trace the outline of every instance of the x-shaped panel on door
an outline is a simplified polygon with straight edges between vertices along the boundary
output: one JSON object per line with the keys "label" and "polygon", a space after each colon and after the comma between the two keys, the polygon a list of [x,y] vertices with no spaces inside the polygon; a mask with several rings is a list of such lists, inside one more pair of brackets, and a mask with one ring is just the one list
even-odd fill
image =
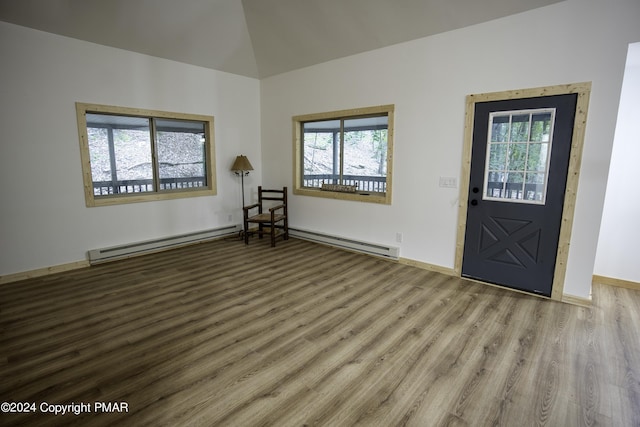
{"label": "x-shaped panel on door", "polygon": [[484,221],[480,229],[480,234],[478,253],[483,259],[519,267],[526,268],[534,265],[538,262],[539,254],[541,230],[536,227],[529,227],[532,221],[522,220],[518,220],[495,217],[489,217],[488,221]]}

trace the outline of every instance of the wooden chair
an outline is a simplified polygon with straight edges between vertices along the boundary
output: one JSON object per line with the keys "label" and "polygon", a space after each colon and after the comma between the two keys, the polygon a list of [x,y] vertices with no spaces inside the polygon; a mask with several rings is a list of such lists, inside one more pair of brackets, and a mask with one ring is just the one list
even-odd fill
{"label": "wooden chair", "polygon": [[[280,190],[264,189],[260,185],[258,188],[258,203],[243,207],[244,227],[244,241],[247,245],[250,233],[249,228],[250,224],[258,224],[258,228],[256,232],[260,239],[264,234],[269,233],[271,240],[271,246],[275,248],[275,242],[276,238],[282,236],[284,240],[288,240],[287,186]],[[269,207],[263,201],[274,201],[275,206]],[[257,207],[257,214],[250,215]],[[264,230],[268,227],[268,231]]]}

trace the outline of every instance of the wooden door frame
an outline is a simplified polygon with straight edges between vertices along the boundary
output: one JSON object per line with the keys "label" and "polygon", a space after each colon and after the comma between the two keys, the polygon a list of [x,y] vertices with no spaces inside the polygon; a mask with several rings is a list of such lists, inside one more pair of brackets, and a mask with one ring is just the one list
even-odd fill
{"label": "wooden door frame", "polygon": [[579,83],[499,92],[467,95],[466,102],[464,140],[461,174],[456,249],[454,271],[456,276],[462,277],[462,268],[468,204],[468,200],[475,107],[476,103],[519,99],[524,98],[571,94],[578,94],[566,186],[563,207],[562,219],[552,286],[551,299],[561,301],[563,297],[564,283],[573,222],[584,138],[591,85],[591,81]]}

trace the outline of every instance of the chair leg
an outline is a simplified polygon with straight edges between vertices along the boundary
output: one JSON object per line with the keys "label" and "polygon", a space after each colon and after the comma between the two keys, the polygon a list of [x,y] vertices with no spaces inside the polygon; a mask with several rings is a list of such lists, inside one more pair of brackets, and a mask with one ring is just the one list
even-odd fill
{"label": "chair leg", "polygon": [[270,228],[271,246],[271,247],[275,247],[275,225],[276,224],[272,223]]}
{"label": "chair leg", "polygon": [[247,246],[248,245],[249,239],[248,227],[248,223],[246,220],[244,223],[244,242]]}
{"label": "chair leg", "polygon": [[289,239],[288,228],[288,221],[287,217],[285,217],[284,222],[284,240],[288,240]]}

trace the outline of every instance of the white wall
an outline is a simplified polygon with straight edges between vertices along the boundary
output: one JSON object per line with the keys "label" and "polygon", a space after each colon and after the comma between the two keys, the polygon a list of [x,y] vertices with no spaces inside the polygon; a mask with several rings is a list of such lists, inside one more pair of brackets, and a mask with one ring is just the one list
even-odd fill
{"label": "white wall", "polygon": [[[456,236],[458,190],[438,188],[438,176],[459,176],[463,140],[464,98],[468,94],[587,81],[593,84],[565,293],[582,297],[589,295],[626,54],[629,43],[640,41],[640,3],[636,0],[568,0],[561,3],[495,21],[338,60],[259,81],[75,40],[0,22],[0,254],[0,276],[83,260],[88,249],[215,227],[240,221],[240,185],[227,170],[235,156],[242,153],[250,157],[256,171],[246,179],[247,197],[258,184],[292,186],[291,116],[295,115],[391,103],[396,104],[396,121],[393,204],[387,206],[305,197],[291,197],[291,225],[395,246],[396,231],[405,234],[400,256],[449,268],[453,267]],[[211,115],[216,117],[217,196],[94,208],[85,208],[74,106],[75,101]],[[635,253],[637,211],[611,187],[625,176],[623,164],[633,146],[616,142],[596,274],[638,281],[637,262],[616,255]],[[618,204],[628,207],[621,219]],[[618,128],[616,138],[624,133]]]}
{"label": "white wall", "polygon": [[[236,155],[246,154],[257,170],[245,182],[247,187],[258,185],[260,176],[260,93],[258,80],[215,71],[71,39],[0,22],[0,217],[0,276],[84,260],[89,249],[207,229],[241,221],[240,183],[229,170]],[[217,196],[91,208],[85,207],[75,111],[75,101],[214,116],[218,191]]]}
{"label": "white wall", "polygon": [[602,276],[636,282],[640,282],[640,266],[637,247],[640,240],[640,194],[637,189],[638,175],[638,159],[640,159],[640,133],[638,129],[638,121],[640,117],[640,43],[634,43],[629,46],[616,127],[610,168],[595,266],[595,273]]}
{"label": "white wall", "polygon": [[[589,81],[593,83],[575,217],[565,287],[566,294],[587,298],[589,294],[625,59],[628,43],[640,40],[640,3],[636,0],[568,0],[558,4],[483,24],[333,61],[261,80],[263,177],[265,185],[293,185],[291,116],[392,103],[396,106],[393,190],[393,204],[389,206],[299,196],[291,197],[290,212],[292,226],[401,247],[402,257],[453,269],[456,237],[458,190],[438,187],[438,176],[460,177],[463,140],[465,96],[471,94]],[[396,231],[405,234],[401,245],[395,242]]]}

